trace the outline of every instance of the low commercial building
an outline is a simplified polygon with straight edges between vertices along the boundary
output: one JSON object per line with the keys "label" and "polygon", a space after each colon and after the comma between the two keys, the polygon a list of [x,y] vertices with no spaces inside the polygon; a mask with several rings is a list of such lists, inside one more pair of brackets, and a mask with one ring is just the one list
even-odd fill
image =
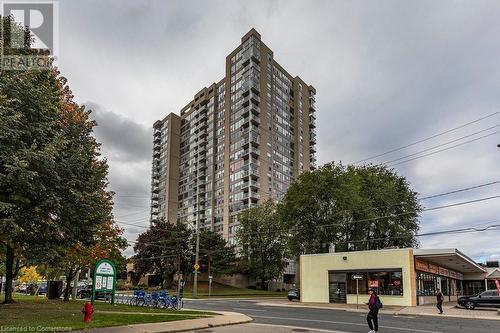
{"label": "low commercial building", "polygon": [[[457,249],[396,249],[303,255],[300,258],[300,272],[301,302],[307,302],[361,304],[368,302],[368,289],[374,288],[380,296],[385,305],[412,306],[435,303],[435,293],[437,289],[441,290],[445,297],[445,301],[454,301],[460,296],[469,294],[471,288],[478,280],[483,282],[484,288],[488,272],[486,268],[478,264]],[[492,272],[493,276],[498,273]]]}

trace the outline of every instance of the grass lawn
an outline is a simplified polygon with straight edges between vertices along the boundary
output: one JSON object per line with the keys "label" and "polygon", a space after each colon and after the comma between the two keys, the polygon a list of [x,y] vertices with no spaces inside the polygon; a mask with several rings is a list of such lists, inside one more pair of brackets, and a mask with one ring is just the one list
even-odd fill
{"label": "grass lawn", "polygon": [[95,311],[92,317],[92,324],[83,324],[83,315],[81,312],[84,302],[80,301],[74,301],[64,302],[61,300],[48,300],[44,297],[15,295],[15,304],[0,304],[0,327],[64,327],[68,330],[85,328],[114,326],[130,324],[161,322],[199,318],[214,315],[212,313],[192,311],[180,311],[160,309],[153,309],[123,305],[113,305],[106,303],[97,302],[94,306]]}
{"label": "grass lawn", "polygon": [[[216,283],[212,283],[211,297],[218,298],[222,297],[249,298],[272,297],[286,297],[287,292],[283,292],[260,290],[242,288],[238,288],[226,285]],[[208,298],[208,282],[204,281],[198,282],[198,298]],[[187,298],[192,298],[192,292],[193,288],[192,285],[187,285],[185,288],[185,292],[184,296]],[[170,291],[175,294],[177,291]]]}

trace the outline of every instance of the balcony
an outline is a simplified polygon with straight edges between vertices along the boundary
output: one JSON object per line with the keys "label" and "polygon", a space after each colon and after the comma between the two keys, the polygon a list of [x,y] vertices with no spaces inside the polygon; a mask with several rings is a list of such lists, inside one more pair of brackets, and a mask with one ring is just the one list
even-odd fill
{"label": "balcony", "polygon": [[259,182],[255,180],[250,179],[244,182],[243,183],[242,188],[249,188],[253,190],[256,190],[260,188],[260,186]]}
{"label": "balcony", "polygon": [[261,125],[260,124],[260,117],[250,112],[247,116],[243,118],[244,124],[242,125],[244,128],[249,126],[251,124],[257,126]]}
{"label": "balcony", "polygon": [[260,151],[259,149],[252,146],[249,146],[249,147],[243,150],[241,155],[244,159],[248,159],[250,156],[256,158],[260,155]]}
{"label": "balcony", "polygon": [[252,130],[248,130],[242,135],[246,135],[242,138],[242,147],[244,148],[248,148],[250,145],[250,143],[254,145],[254,146],[258,146],[260,143],[260,138],[258,132]]}
{"label": "balcony", "polygon": [[252,202],[258,202],[256,201],[260,199],[260,194],[254,191],[249,191],[247,192],[243,192],[243,196],[241,200],[245,202],[248,202],[249,199]]}
{"label": "balcony", "polygon": [[159,158],[161,155],[161,151],[159,149],[155,149],[153,152],[153,157],[155,158]]}
{"label": "balcony", "polygon": [[158,144],[161,143],[161,136],[154,136],[153,144],[154,142],[154,144]]}
{"label": "balcony", "polygon": [[242,178],[245,179],[249,177],[249,176],[258,177],[260,176],[259,167],[254,163],[250,163],[242,167]]}
{"label": "balcony", "polygon": [[161,130],[157,129],[155,129],[154,132],[154,137],[160,137],[161,135]]}
{"label": "balcony", "polygon": [[251,105],[249,106],[244,108],[241,114],[244,119],[246,116],[247,118],[250,113],[255,116],[259,116],[260,112],[260,108],[257,106]]}
{"label": "balcony", "polygon": [[208,135],[208,131],[205,129],[201,129],[198,134],[199,138],[202,138],[207,136]]}
{"label": "balcony", "polygon": [[255,105],[259,105],[260,101],[260,96],[252,92],[245,96],[244,96],[241,102],[243,107],[246,107],[250,105],[250,101]]}

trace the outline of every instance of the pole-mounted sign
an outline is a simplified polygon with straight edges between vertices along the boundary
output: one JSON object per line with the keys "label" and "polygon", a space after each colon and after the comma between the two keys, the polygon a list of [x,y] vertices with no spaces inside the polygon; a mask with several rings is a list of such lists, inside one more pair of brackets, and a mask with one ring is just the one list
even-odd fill
{"label": "pole-mounted sign", "polygon": [[111,292],[111,304],[114,304],[115,297],[116,275],[116,270],[114,265],[111,261],[107,260],[100,260],[95,267],[93,278],[92,298],[91,299],[92,304],[94,304],[96,292]]}

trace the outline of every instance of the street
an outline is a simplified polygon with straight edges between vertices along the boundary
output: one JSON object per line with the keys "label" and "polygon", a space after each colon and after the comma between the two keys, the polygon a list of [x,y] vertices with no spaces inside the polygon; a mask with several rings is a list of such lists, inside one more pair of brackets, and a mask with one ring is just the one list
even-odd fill
{"label": "street", "polygon": [[[301,329],[320,330],[328,330],[346,332],[366,333],[368,329],[365,314],[340,310],[333,310],[302,308],[297,308],[257,305],[261,301],[249,300],[192,300],[185,302],[185,308],[212,311],[231,311],[246,314],[254,319],[253,323],[260,324],[294,326]],[[500,333],[500,321],[494,320],[488,320],[453,318],[425,316],[409,316],[379,315],[379,332],[389,333],[404,332],[431,333],[450,332],[484,333]],[[229,332],[227,327],[225,330],[211,329],[212,332]]]}

